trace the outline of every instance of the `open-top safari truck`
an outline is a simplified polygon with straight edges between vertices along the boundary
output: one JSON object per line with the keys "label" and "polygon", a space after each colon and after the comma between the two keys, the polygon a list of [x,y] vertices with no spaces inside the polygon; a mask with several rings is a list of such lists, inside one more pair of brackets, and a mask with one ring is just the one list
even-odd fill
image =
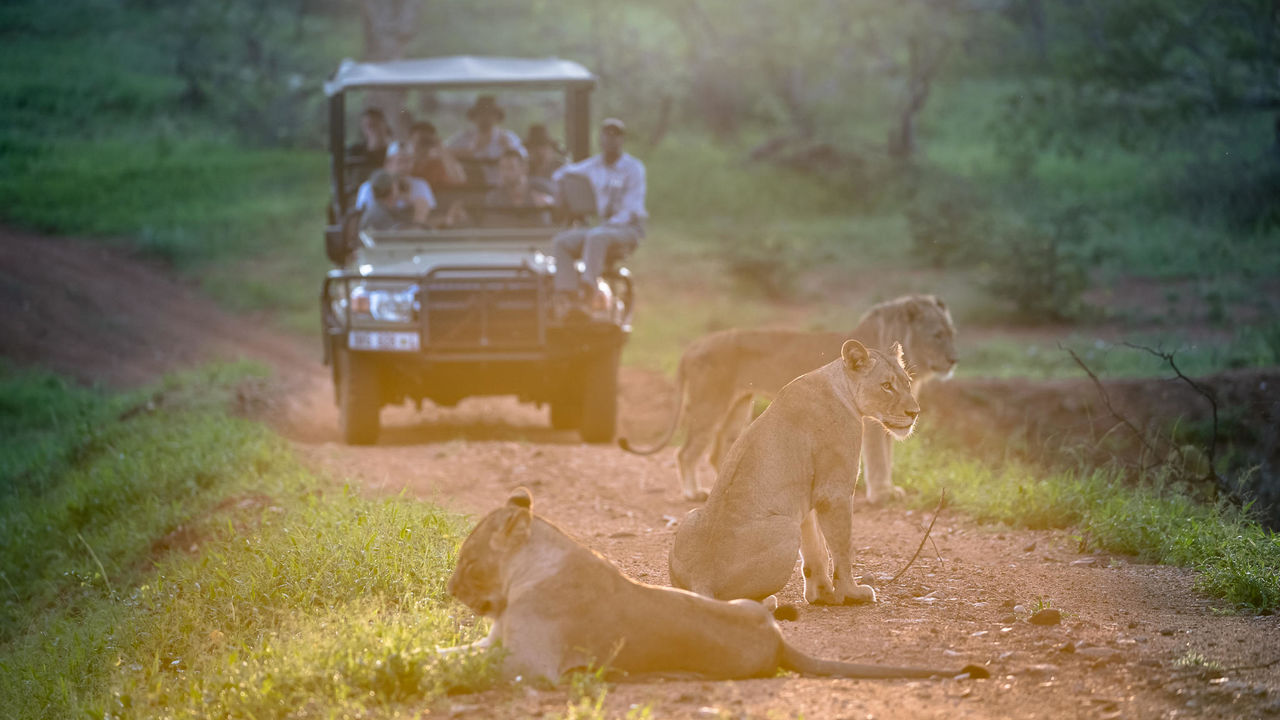
{"label": "open-top safari truck", "polygon": [[592,134],[588,99],[597,79],[584,66],[565,60],[473,57],[443,57],[375,63],[344,62],[324,87],[329,99],[332,194],[325,246],[338,267],[324,278],[320,300],[325,361],[331,368],[343,439],[351,444],[371,444],[378,438],[381,408],[409,400],[451,406],[472,395],[514,395],[523,401],[549,405],[551,425],[560,429],[576,429],[587,442],[609,442],[615,434],[617,377],[620,349],[631,333],[632,285],[626,268],[611,267],[600,281],[586,316],[557,321],[550,304],[555,266],[550,247],[553,235],[572,219],[595,212],[590,188],[563,187],[553,221],[538,227],[519,221],[519,213],[492,213],[485,203],[485,172],[469,172],[466,187],[436,194],[439,206],[462,202],[471,221],[451,229],[410,228],[383,232],[361,231],[353,209],[355,193],[346,162],[347,95],[356,91],[534,91],[562,102],[568,153],[573,161],[588,156]]}

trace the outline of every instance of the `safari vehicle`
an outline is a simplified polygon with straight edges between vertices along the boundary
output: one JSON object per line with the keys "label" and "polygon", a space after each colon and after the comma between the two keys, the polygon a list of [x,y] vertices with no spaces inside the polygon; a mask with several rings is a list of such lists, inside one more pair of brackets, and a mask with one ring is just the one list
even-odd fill
{"label": "safari vehicle", "polygon": [[[329,101],[332,194],[325,246],[337,267],[323,281],[321,304],[325,364],[331,365],[343,441],[352,444],[373,444],[379,435],[381,408],[410,401],[452,406],[468,396],[514,395],[523,401],[550,406],[550,423],[557,429],[576,429],[585,442],[609,442],[615,434],[617,377],[620,351],[630,334],[634,288],[625,267],[610,267],[591,298],[587,312],[562,321],[553,317],[551,301],[555,264],[550,247],[553,235],[576,217],[596,212],[590,188],[567,182],[553,223],[531,227],[512,212],[491,213],[486,207],[484,173],[468,167],[468,184],[459,190],[436,192],[440,208],[461,201],[472,221],[455,229],[406,229],[384,232],[361,231],[353,220],[355,192],[345,165],[347,95],[355,91],[535,91],[563,104],[565,136],[571,161],[589,155],[591,134],[589,99],[597,78],[579,63],[556,59],[523,59],[461,56],[368,63],[345,61],[324,87]],[[442,124],[446,118],[440,112],[431,118]]]}

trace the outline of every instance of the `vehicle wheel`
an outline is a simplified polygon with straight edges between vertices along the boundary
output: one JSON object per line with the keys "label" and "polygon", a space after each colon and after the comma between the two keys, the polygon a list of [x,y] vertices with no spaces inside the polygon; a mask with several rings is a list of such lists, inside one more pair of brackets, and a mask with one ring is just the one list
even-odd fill
{"label": "vehicle wheel", "polygon": [[584,369],[583,396],[581,406],[581,421],[579,431],[581,438],[588,443],[611,443],[616,433],[617,385],[619,358],[619,348],[611,348],[588,359]]}
{"label": "vehicle wheel", "polygon": [[565,398],[551,401],[550,406],[550,420],[552,428],[559,430],[572,430],[580,427],[582,416],[581,401],[577,398]]}
{"label": "vehicle wheel", "polygon": [[338,385],[339,423],[343,441],[351,445],[371,445],[376,442],[380,428],[381,390],[376,368],[360,355],[343,349],[335,354]]}

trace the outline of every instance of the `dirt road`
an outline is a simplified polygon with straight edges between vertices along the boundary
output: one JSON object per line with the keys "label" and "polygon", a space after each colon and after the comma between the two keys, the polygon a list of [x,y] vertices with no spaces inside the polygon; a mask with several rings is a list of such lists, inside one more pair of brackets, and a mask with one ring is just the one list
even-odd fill
{"label": "dirt road", "polygon": [[[898,508],[873,509],[860,502],[855,519],[856,560],[865,579],[879,590],[881,601],[872,606],[818,608],[803,606],[798,570],[782,597],[801,606],[799,621],[783,624],[786,635],[809,652],[838,658],[905,663],[989,664],[991,680],[864,682],[792,678],[719,683],[677,682],[617,685],[608,692],[606,707],[621,716],[634,704],[651,704],[653,717],[957,718],[1055,718],[1280,717],[1280,662],[1280,622],[1277,618],[1221,615],[1195,590],[1192,572],[1134,563],[1123,557],[1083,557],[1069,533],[1032,532],[982,526],[946,511],[933,531],[938,553],[929,548],[897,584],[886,585],[919,543],[928,516]],[[272,412],[280,430],[311,466],[360,482],[370,493],[403,492],[466,512],[481,513],[501,502],[518,484],[532,488],[537,510],[644,582],[666,583],[666,556],[676,520],[692,507],[676,489],[673,451],[646,458],[576,442],[575,435],[548,430],[545,412],[504,400],[465,400],[456,410],[386,411],[387,432],[377,448],[350,448],[339,445],[327,378],[313,349],[227,314],[161,270],[91,245],[0,230],[0,298],[9,310],[0,315],[0,354],[24,363],[40,363],[89,381],[131,385],[200,359],[246,357],[271,364],[291,389],[289,401]],[[522,717],[564,710],[563,691],[505,688],[450,699],[432,713],[465,717]],[[623,432],[653,432],[674,400],[665,378],[629,369],[623,375],[621,406]],[[1065,613],[1062,623],[1050,626],[1031,625],[1026,618],[1042,597]],[[1211,672],[1185,662],[1200,656],[1224,669]]]}

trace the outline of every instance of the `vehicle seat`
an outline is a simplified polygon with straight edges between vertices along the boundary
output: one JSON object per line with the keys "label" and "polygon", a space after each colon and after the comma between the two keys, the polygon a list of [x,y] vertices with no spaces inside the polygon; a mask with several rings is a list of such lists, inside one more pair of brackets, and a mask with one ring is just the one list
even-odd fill
{"label": "vehicle seat", "polygon": [[326,245],[325,249],[327,257],[338,267],[344,266],[350,256],[360,244],[359,231],[363,212],[358,209],[353,209],[346,212],[342,219],[340,232],[332,236],[326,233]]}

